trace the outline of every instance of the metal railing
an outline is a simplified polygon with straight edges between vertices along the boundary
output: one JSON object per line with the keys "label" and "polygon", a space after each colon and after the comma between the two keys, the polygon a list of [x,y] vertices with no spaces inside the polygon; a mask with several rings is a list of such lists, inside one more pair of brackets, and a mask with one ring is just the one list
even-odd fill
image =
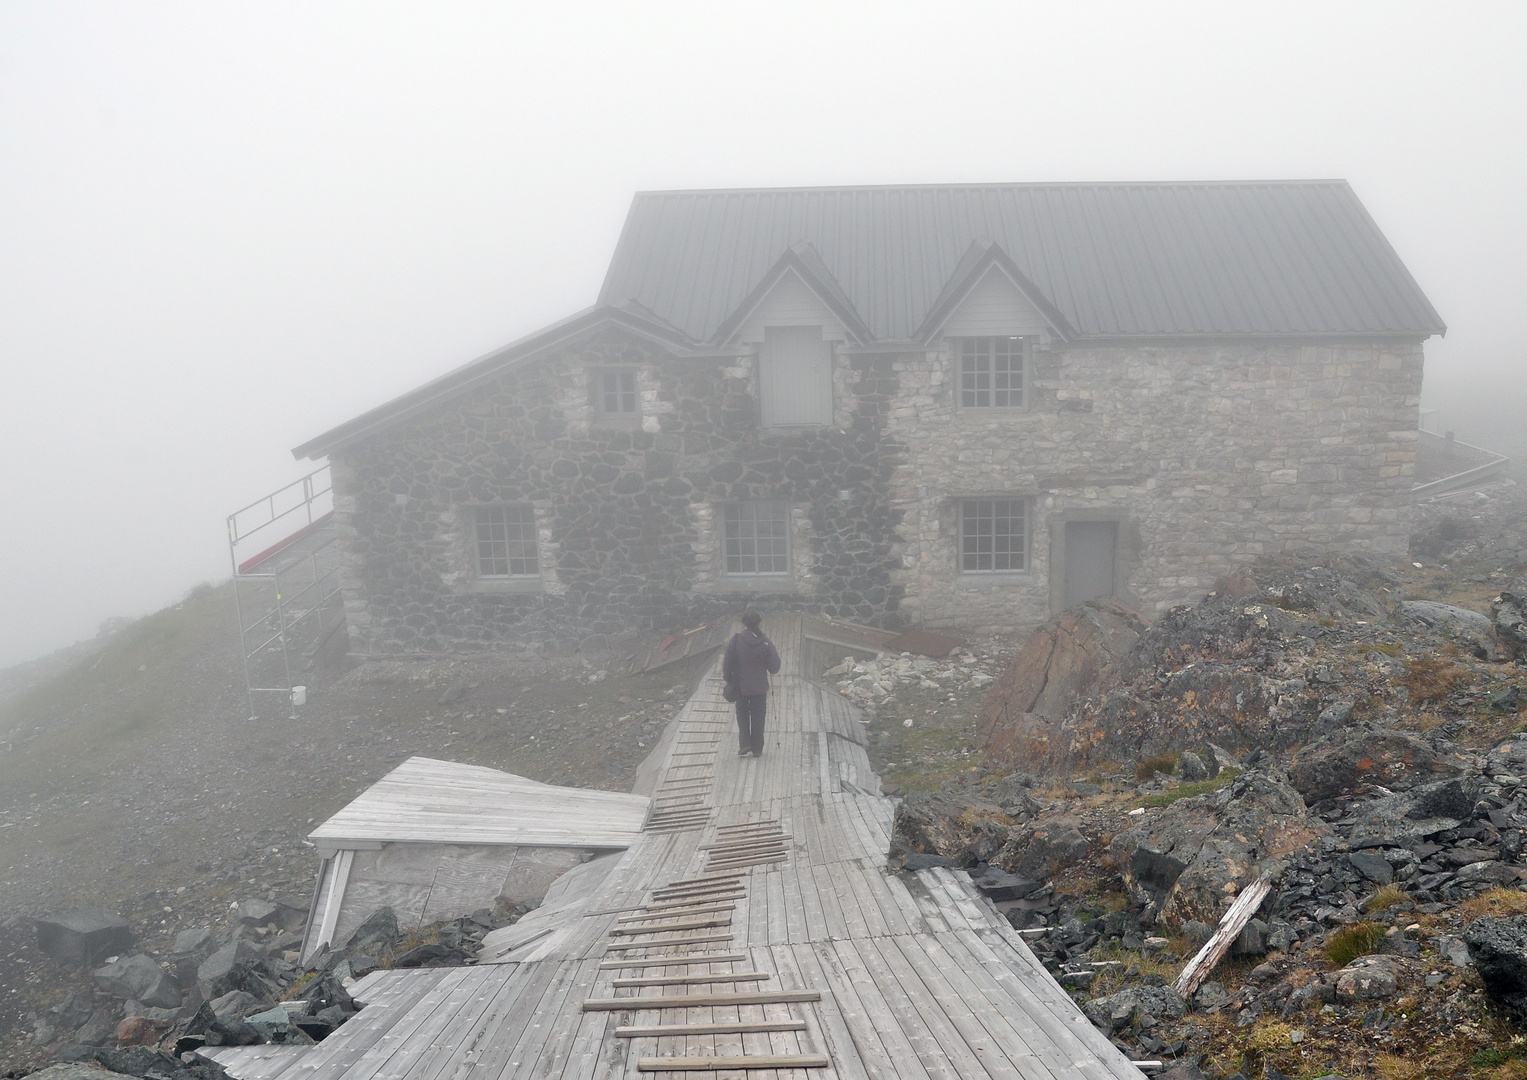
{"label": "metal railing", "polygon": [[345,622],[331,525],[333,509],[332,477],[327,465],[228,515],[226,524],[248,704],[251,717],[258,716],[256,696],[280,695],[294,720],[298,715],[297,673],[320,660],[325,644]]}

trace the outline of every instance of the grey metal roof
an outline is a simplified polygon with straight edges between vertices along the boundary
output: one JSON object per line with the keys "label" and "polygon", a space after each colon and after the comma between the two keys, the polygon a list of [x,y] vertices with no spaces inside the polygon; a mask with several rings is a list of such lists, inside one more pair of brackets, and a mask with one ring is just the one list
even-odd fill
{"label": "grey metal roof", "polygon": [[649,192],[636,195],[599,298],[604,305],[634,301],[697,341],[709,341],[790,248],[808,243],[873,335],[879,341],[910,341],[974,245],[995,243],[1080,336],[1355,335],[1432,335],[1446,330],[1440,318],[1345,180],[1280,182],[1023,184]]}

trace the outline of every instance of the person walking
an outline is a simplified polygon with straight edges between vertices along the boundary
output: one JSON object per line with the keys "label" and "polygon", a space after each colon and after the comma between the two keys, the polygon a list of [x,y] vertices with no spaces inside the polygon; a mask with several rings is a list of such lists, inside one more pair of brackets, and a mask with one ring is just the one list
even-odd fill
{"label": "person walking", "polygon": [[738,757],[763,756],[763,739],[770,674],[780,671],[781,661],[775,645],[760,630],[761,616],[751,609],[740,616],[744,629],[729,640],[723,659],[722,672],[724,681],[734,686],[736,691],[735,703],[739,735]]}

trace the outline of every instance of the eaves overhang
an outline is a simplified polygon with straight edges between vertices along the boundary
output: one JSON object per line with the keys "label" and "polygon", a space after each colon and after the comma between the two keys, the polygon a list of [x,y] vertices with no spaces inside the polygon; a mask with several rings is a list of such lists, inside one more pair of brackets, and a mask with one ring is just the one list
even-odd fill
{"label": "eaves overhang", "polygon": [[680,358],[692,355],[695,344],[683,333],[634,303],[619,306],[595,305],[481,357],[326,432],[292,449],[295,459],[317,459],[459,397],[512,370],[607,328],[618,328],[665,349]]}

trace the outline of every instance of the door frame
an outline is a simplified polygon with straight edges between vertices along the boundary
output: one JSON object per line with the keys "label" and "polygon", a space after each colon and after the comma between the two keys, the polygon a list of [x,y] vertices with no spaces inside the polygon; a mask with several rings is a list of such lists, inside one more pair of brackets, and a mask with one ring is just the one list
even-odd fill
{"label": "door frame", "polygon": [[1141,544],[1139,526],[1126,507],[1104,507],[1100,508],[1075,508],[1052,511],[1046,520],[1049,544],[1048,572],[1049,582],[1049,608],[1052,616],[1065,610],[1065,525],[1070,522],[1110,522],[1116,525],[1113,575],[1114,589],[1113,598],[1130,607],[1139,607],[1138,600],[1128,588],[1131,574],[1139,562]]}

